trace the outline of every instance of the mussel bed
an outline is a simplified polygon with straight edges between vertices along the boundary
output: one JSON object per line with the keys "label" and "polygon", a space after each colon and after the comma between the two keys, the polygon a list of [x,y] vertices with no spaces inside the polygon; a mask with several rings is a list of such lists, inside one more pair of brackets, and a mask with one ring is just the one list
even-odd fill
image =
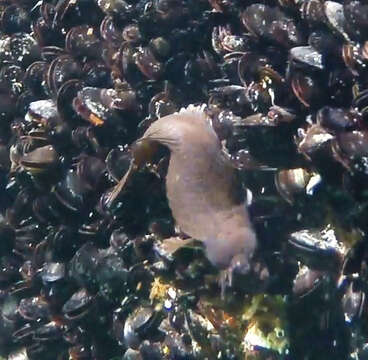
{"label": "mussel bed", "polygon": [[[96,359],[100,360],[309,359],[362,360],[368,358],[367,304],[364,299],[368,291],[368,4],[362,0],[269,0],[265,1],[231,0],[1,0],[0,13],[0,356],[10,360]],[[219,284],[219,270],[208,261],[202,244],[196,242],[172,252],[163,244],[165,239],[184,235],[176,228],[166,197],[164,181],[168,163],[168,152],[161,148],[133,177],[116,202],[108,201],[112,189],[128,170],[132,156],[130,147],[156,119],[192,105],[204,108],[234,166],[238,169],[259,243],[258,256],[269,270],[266,281],[235,273],[224,291]]]}

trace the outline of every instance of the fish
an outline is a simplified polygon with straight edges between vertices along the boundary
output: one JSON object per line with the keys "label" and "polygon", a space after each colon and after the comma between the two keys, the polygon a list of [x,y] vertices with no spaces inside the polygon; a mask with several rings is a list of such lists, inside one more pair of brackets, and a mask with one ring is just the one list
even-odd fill
{"label": "fish", "polygon": [[[159,144],[169,148],[170,158],[166,178],[166,192],[170,209],[176,224],[182,232],[191,238],[203,242],[207,256],[211,263],[221,270],[226,270],[226,277],[235,270],[244,274],[248,273],[251,269],[251,263],[258,244],[256,235],[249,216],[245,197],[238,171],[232,163],[213,127],[210,118],[204,110],[204,106],[189,106],[177,112],[163,117],[153,122],[132,147],[133,159],[130,169],[115,191],[119,193],[129,177],[129,172],[140,166],[142,162],[146,161],[145,156],[147,149],[153,148]],[[183,245],[188,242],[182,240]],[[111,195],[116,198],[116,193]]]}

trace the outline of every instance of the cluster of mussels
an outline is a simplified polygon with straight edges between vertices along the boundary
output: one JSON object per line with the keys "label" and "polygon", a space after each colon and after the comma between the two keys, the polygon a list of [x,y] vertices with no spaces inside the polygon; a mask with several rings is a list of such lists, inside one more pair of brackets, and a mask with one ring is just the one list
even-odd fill
{"label": "cluster of mussels", "polygon": [[[368,359],[366,294],[368,290],[368,191],[368,4],[363,0],[258,0],[0,0],[0,355],[10,360],[47,359],[147,360],[226,359]],[[256,281],[237,273],[221,294],[216,267],[210,263],[201,244],[186,245],[174,252],[162,245],[164,239],[179,235],[168,205],[164,183],[168,152],[163,149],[136,174],[115,202],[109,201],[111,191],[130,166],[132,155],[129,147],[157,119],[191,105],[207,105],[206,111],[233,164],[238,168],[249,200],[249,206],[259,243],[259,252],[270,274],[260,291]]]}

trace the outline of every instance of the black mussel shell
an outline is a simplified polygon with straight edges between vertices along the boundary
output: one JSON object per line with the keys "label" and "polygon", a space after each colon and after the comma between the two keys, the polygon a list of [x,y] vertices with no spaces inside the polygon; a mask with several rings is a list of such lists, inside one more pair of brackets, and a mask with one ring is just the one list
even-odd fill
{"label": "black mussel shell", "polygon": [[124,329],[124,341],[126,345],[131,348],[136,349],[140,346],[142,339],[148,338],[153,339],[162,336],[157,330],[157,326],[158,326],[161,320],[160,314],[156,312],[151,307],[148,306],[144,307],[139,307],[132,312],[127,318],[125,322]]}
{"label": "black mussel shell", "polygon": [[57,96],[57,93],[60,88],[67,80],[74,79],[79,79],[82,75],[82,71],[79,63],[69,55],[62,55],[57,57],[51,62],[47,72],[45,76],[46,83],[49,91],[52,96]]}
{"label": "black mussel shell", "polygon": [[[102,126],[106,121],[113,122],[119,122],[119,114],[117,114],[111,106],[112,98],[115,94],[115,91],[112,89],[105,89],[86,87],[78,92],[78,96],[73,100],[73,106],[76,112],[84,119],[96,126]],[[110,98],[109,93],[112,93]]]}
{"label": "black mussel shell", "polygon": [[18,307],[18,311],[21,316],[28,321],[39,321],[45,319],[50,315],[49,308],[49,304],[45,300],[40,297],[35,297],[31,298],[26,298],[21,300]]}
{"label": "black mussel shell", "polygon": [[114,181],[118,182],[124,175],[128,171],[132,158],[132,154],[122,147],[118,147],[111,150],[106,158],[106,165],[109,175]]}
{"label": "black mussel shell", "polygon": [[77,95],[79,91],[83,88],[84,84],[81,80],[76,79],[72,79],[67,81],[62,85],[60,87],[57,93],[56,103],[57,109],[59,116],[73,128],[79,125],[81,121],[80,117],[78,115],[73,108],[72,104],[74,99]]}
{"label": "black mussel shell", "polygon": [[65,47],[67,51],[78,57],[82,56],[86,56],[92,58],[99,57],[102,50],[102,44],[100,40],[96,35],[96,31],[91,27],[87,25],[72,27],[66,35],[65,42]]}
{"label": "black mussel shell", "polygon": [[312,269],[319,270],[330,270],[333,272],[338,272],[342,263],[342,261],[346,252],[346,249],[342,243],[338,241],[334,232],[332,229],[325,229],[321,231],[301,230],[290,234],[289,241],[289,248],[291,253]]}
{"label": "black mussel shell", "polygon": [[28,32],[30,27],[30,19],[28,14],[26,10],[14,4],[8,6],[2,11],[0,23],[1,23],[1,30],[8,34],[20,32]]}
{"label": "black mussel shell", "polygon": [[86,316],[90,311],[95,300],[95,296],[88,293],[86,289],[82,289],[77,292],[73,294],[71,298],[63,305],[62,311],[67,319],[72,320],[78,320]]}

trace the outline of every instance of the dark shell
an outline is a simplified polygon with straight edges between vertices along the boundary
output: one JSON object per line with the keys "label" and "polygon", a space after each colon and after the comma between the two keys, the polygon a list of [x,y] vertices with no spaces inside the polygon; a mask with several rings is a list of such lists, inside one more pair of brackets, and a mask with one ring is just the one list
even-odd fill
{"label": "dark shell", "polygon": [[63,306],[62,311],[67,319],[72,320],[76,320],[80,319],[88,314],[94,302],[95,297],[89,294],[86,289],[81,289],[72,296]]}
{"label": "dark shell", "polygon": [[128,170],[132,157],[130,153],[126,149],[119,147],[111,150],[106,158],[106,164],[109,175],[117,182],[120,178],[121,179]]}
{"label": "dark shell", "polygon": [[61,263],[48,263],[43,267],[42,274],[41,276],[44,283],[48,283],[58,281],[64,278],[65,276],[66,269],[65,268],[65,264]]}
{"label": "dark shell", "polygon": [[124,341],[127,347],[137,349],[139,346],[142,338],[150,337],[154,337],[155,326],[157,326],[156,321],[157,315],[152,308],[148,307],[141,307],[136,309],[133,313],[129,315],[125,322],[124,329]]}
{"label": "dark shell", "polygon": [[[346,250],[343,244],[338,241],[334,232],[330,229],[325,229],[321,231],[315,231],[303,230],[290,234],[289,243],[291,247],[291,251],[295,253],[304,263],[313,269],[320,270],[330,269],[333,271],[338,271],[342,260]],[[317,259],[323,258],[324,262],[319,262]]]}
{"label": "dark shell", "polygon": [[368,89],[368,6],[366,1],[282,0],[263,1],[225,0],[4,0],[0,2],[0,353],[2,359],[104,360],[289,359],[367,359],[367,259]]}
{"label": "dark shell", "polygon": [[89,186],[78,175],[76,171],[70,170],[66,175],[64,180],[63,180],[56,185],[53,193],[58,201],[68,210],[76,213],[81,210],[86,204],[86,198],[90,190]]}
{"label": "dark shell", "polygon": [[46,83],[51,94],[55,96],[63,83],[70,79],[79,79],[82,73],[80,66],[71,56],[63,55],[59,56],[52,61],[45,76]]}
{"label": "dark shell", "polygon": [[33,37],[29,34],[25,33],[16,33],[11,36],[10,41],[10,49],[12,56],[14,62],[25,68],[30,65],[34,61],[39,60],[40,53],[40,49],[37,43]]}
{"label": "dark shell", "polygon": [[81,120],[75,111],[72,105],[73,104],[73,100],[77,95],[79,91],[83,88],[84,84],[81,80],[76,79],[72,79],[65,82],[59,89],[57,93],[56,105],[59,116],[66,122],[70,124],[74,128],[79,124],[79,120]]}
{"label": "dark shell", "polygon": [[65,46],[66,50],[75,56],[79,57],[84,56],[95,58],[93,57],[99,57],[102,50],[102,44],[100,40],[96,35],[96,31],[90,26],[85,25],[83,26],[72,27],[66,35],[65,42]]}
{"label": "dark shell", "polygon": [[119,48],[120,44],[123,40],[122,33],[117,27],[115,23],[113,18],[110,16],[106,16],[101,23],[100,28],[100,33],[104,40],[108,41],[111,46],[113,46],[117,48]]}
{"label": "dark shell", "polygon": [[242,21],[244,25],[250,33],[258,37],[264,38],[270,41],[286,47],[291,47],[300,44],[302,41],[302,37],[300,32],[291,18],[288,17],[277,8],[272,8],[266,5],[260,4],[254,4],[249,6],[248,6],[242,15]]}
{"label": "dark shell", "polygon": [[5,33],[10,34],[20,32],[28,32],[30,27],[30,19],[26,10],[14,4],[7,6],[1,15],[1,28]]}
{"label": "dark shell", "polygon": [[21,165],[26,168],[30,171],[38,171],[43,169],[56,167],[58,164],[59,157],[57,153],[54,148],[50,145],[45,145],[47,146],[39,147],[32,151],[26,153],[21,157],[20,162]]}
{"label": "dark shell", "polygon": [[116,96],[116,92],[112,89],[103,89],[88,87],[86,87],[78,92],[78,96],[73,100],[73,106],[76,112],[86,120],[90,122],[96,126],[101,126],[107,121],[119,121],[119,116],[114,110],[111,105],[113,101],[113,97]]}
{"label": "dark shell", "polygon": [[325,93],[323,93],[323,89],[316,76],[312,76],[306,75],[304,73],[296,71],[292,76],[291,83],[291,87],[295,95],[302,104],[307,108],[312,107],[318,107],[323,101]]}
{"label": "dark shell", "polygon": [[48,303],[38,296],[34,298],[27,298],[21,300],[18,307],[18,311],[21,316],[28,321],[39,321],[44,319],[49,316],[49,307]]}
{"label": "dark shell", "polygon": [[359,114],[348,109],[339,108],[323,107],[318,111],[316,116],[318,123],[322,125],[325,128],[334,131],[342,131],[346,130],[350,131],[358,128],[360,120],[360,116]]}

